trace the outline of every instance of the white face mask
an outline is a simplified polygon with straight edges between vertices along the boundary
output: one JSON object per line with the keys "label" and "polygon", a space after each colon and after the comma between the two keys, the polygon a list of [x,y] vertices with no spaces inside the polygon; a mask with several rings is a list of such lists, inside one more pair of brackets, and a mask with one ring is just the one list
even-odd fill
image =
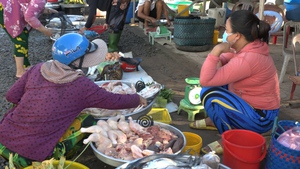
{"label": "white face mask", "polygon": [[227,42],[227,37],[232,35],[234,33],[228,33],[228,35],[226,31],[224,31],[222,38],[222,40],[224,43]]}
{"label": "white face mask", "polygon": [[223,37],[222,38],[223,42],[231,44],[229,45],[231,46],[236,43],[237,39],[235,37],[234,41],[230,42],[227,41],[227,38],[235,33],[228,33],[225,31],[224,30]]}

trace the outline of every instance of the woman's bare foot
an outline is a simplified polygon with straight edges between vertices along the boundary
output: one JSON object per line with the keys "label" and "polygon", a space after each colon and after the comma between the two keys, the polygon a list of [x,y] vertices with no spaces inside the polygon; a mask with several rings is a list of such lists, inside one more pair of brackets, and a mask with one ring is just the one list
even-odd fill
{"label": "woman's bare foot", "polygon": [[22,75],[27,71],[24,69],[22,70],[17,70],[16,77],[18,78],[22,77]]}
{"label": "woman's bare foot", "polygon": [[20,78],[25,72],[31,68],[31,66],[29,66],[20,70],[18,69],[16,74],[16,78]]}
{"label": "woman's bare foot", "polygon": [[294,83],[297,85],[300,85],[300,76],[289,76],[289,79]]}
{"label": "woman's bare foot", "polygon": [[215,127],[215,126],[212,120],[208,117],[206,118],[205,119],[206,125],[209,126]]}

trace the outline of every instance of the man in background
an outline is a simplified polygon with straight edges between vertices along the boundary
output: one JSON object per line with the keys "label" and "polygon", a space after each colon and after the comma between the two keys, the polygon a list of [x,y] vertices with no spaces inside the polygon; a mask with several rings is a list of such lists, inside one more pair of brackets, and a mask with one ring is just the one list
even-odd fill
{"label": "man in background", "polygon": [[140,21],[144,23],[144,27],[146,30],[149,26],[149,21],[152,25],[156,25],[160,18],[161,20],[163,13],[167,21],[167,25],[170,26],[171,22],[170,23],[168,8],[166,4],[163,0],[140,0],[137,6],[136,15],[139,20]]}

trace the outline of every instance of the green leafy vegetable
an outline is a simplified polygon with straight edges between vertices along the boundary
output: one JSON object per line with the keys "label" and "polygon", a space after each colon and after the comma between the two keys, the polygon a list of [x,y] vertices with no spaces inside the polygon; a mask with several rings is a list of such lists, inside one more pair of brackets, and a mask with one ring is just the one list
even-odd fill
{"label": "green leafy vegetable", "polygon": [[158,96],[163,97],[161,98],[167,99],[168,104],[170,102],[172,102],[172,97],[173,97],[175,93],[172,89],[168,89],[164,88],[162,89],[161,89]]}

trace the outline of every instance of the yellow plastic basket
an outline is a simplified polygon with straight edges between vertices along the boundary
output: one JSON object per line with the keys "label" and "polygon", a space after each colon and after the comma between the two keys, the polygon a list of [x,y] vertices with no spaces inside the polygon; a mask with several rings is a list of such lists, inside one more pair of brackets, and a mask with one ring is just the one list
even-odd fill
{"label": "yellow plastic basket", "polygon": [[161,122],[163,123],[170,124],[172,121],[171,117],[167,109],[165,108],[152,108],[150,112],[147,115],[152,117],[154,121]]}

